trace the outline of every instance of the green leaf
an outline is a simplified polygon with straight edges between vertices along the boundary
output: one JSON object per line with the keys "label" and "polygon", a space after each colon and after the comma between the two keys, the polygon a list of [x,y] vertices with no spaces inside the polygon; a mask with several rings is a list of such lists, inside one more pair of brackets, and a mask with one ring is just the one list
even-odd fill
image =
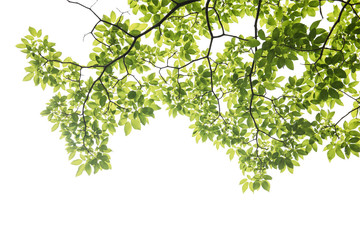
{"label": "green leaf", "polygon": [[100,101],[101,102],[99,102],[101,107],[104,107],[106,103],[107,99],[107,97],[105,96],[101,96]]}
{"label": "green leaf", "polygon": [[322,89],[319,96],[319,99],[324,101],[327,100],[328,96],[328,91],[326,89]]}
{"label": "green leaf", "polygon": [[331,82],[331,86],[336,89],[340,89],[344,87],[344,84],[340,81],[336,81],[332,83]]}
{"label": "green leaf", "polygon": [[347,76],[345,71],[339,68],[336,68],[333,70],[336,76],[340,78],[346,78]]}
{"label": "green leaf", "polygon": [[272,180],[272,177],[268,175],[265,175],[262,177],[266,180]]}
{"label": "green leaf", "polygon": [[270,183],[267,181],[263,181],[261,184],[261,185],[263,188],[264,189],[267,191],[270,191]]}
{"label": "green leaf", "polygon": [[360,125],[360,120],[358,119],[352,119],[349,123],[349,129],[352,130],[356,128]]}
{"label": "green leaf", "polygon": [[258,94],[261,95],[265,94],[266,90],[264,86],[262,85],[259,86]]}
{"label": "green leaf", "polygon": [[259,59],[262,55],[262,50],[260,49],[261,50],[257,50],[254,55],[254,59],[255,61]]}
{"label": "green leaf", "polygon": [[274,85],[274,84],[268,82],[264,82],[264,87],[269,90],[275,90],[276,89]]}
{"label": "green leaf", "polygon": [[131,123],[130,122],[126,122],[125,126],[124,127],[125,134],[126,136],[130,134],[132,129]]}
{"label": "green leaf", "polygon": [[130,99],[134,99],[136,96],[136,92],[134,91],[130,91],[128,94],[128,98]]}
{"label": "green leaf", "polygon": [[350,149],[355,152],[360,152],[360,145],[358,144],[350,144]]}
{"label": "green leaf", "polygon": [[266,40],[266,37],[264,32],[261,28],[258,32],[258,36],[261,38],[259,39]]}
{"label": "green leaf", "polygon": [[322,20],[318,20],[316,22],[315,20],[312,24],[311,23],[310,30],[315,29],[317,28],[321,21]]}
{"label": "green leaf", "polygon": [[254,182],[250,182],[249,185],[249,189],[253,192],[254,192],[253,183]]}
{"label": "green leaf", "polygon": [[139,114],[139,118],[142,125],[146,125],[147,122],[146,118],[143,114]]}
{"label": "green leaf", "polygon": [[45,116],[49,115],[50,114],[50,110],[46,109],[47,110],[43,110],[40,114],[40,115]]}
{"label": "green leaf", "polygon": [[[292,161],[290,159],[286,159],[285,162],[285,163],[287,167],[292,169],[294,167]],[[301,150],[298,150],[299,154]],[[304,155],[306,154],[301,154]]]}
{"label": "green leaf", "polygon": [[62,54],[61,52],[56,52],[53,56],[55,59],[60,57]]}
{"label": "green leaf", "polygon": [[259,181],[255,181],[253,185],[253,189],[256,190],[260,188],[260,182]]}
{"label": "green leaf", "polygon": [[360,133],[357,131],[350,131],[350,133],[349,131],[350,135],[358,137],[360,137]]}
{"label": "green leaf", "polygon": [[113,134],[116,132],[115,126],[111,123],[108,123],[108,126],[107,126],[110,133]]}
{"label": "green leaf", "polygon": [[329,94],[332,98],[339,99],[339,97],[340,97],[338,93],[334,88],[330,88],[328,91]]}
{"label": "green leaf", "polygon": [[345,147],[345,155],[349,158],[351,151],[350,147],[347,145]]}
{"label": "green leaf", "polygon": [[87,104],[90,108],[94,109],[98,107],[98,105],[94,102],[88,102]]}
{"label": "green leaf", "polygon": [[262,46],[263,51],[264,50],[267,50],[271,48],[273,44],[272,41],[268,41],[270,40],[266,41],[265,41]]}
{"label": "green leaf", "polygon": [[289,69],[294,70],[294,65],[291,59],[287,58],[286,60],[285,58],[285,64]]}
{"label": "green leaf", "polygon": [[141,112],[146,115],[152,115],[154,110],[152,108],[148,107],[145,107],[141,109]]}
{"label": "green leaf", "polygon": [[260,45],[260,42],[256,39],[249,39],[246,43],[247,46],[252,47],[256,47]]}
{"label": "green leaf", "polygon": [[320,4],[319,3],[318,1],[311,1],[310,3],[309,1],[309,6],[312,7],[316,7]]}
{"label": "green leaf", "polygon": [[314,44],[320,44],[324,43],[327,38],[328,34],[326,33],[327,34],[323,34],[318,37],[314,40]]}
{"label": "green leaf", "polygon": [[336,151],[336,156],[337,154],[340,158],[345,159],[344,153],[342,151],[338,146],[335,151]]}
{"label": "green leaf", "polygon": [[109,167],[108,163],[104,161],[100,161],[100,165],[102,169],[108,170],[109,168]]}
{"label": "green leaf", "polygon": [[250,117],[248,117],[247,122],[247,126],[250,128],[254,126],[253,119]]}
{"label": "green leaf", "polygon": [[277,59],[277,67],[279,68],[283,68],[281,67],[285,66],[285,58],[281,57]]}
{"label": "green leaf", "polygon": [[188,50],[190,48],[191,44],[190,40],[189,42],[187,42],[184,46],[184,50]]}
{"label": "green leaf", "polygon": [[280,34],[280,30],[277,28],[275,28],[272,33],[272,38],[277,41],[279,38]]}
{"label": "green leaf", "polygon": [[85,170],[89,176],[91,175],[92,169],[90,164],[85,164]]}
{"label": "green leaf", "polygon": [[360,138],[356,137],[354,137],[350,139],[349,142],[350,143],[357,143],[360,139]]}
{"label": "green leaf", "polygon": [[273,17],[269,17],[268,20],[268,24],[272,26],[276,25],[276,22]]}

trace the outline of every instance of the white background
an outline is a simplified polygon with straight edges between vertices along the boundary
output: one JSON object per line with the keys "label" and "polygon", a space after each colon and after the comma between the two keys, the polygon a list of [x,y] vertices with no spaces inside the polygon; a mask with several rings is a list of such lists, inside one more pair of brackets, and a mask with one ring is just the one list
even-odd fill
{"label": "white background", "polygon": [[[64,0],[15,0],[2,1],[0,11],[1,48],[0,67],[1,73],[0,102],[1,106],[0,205],[0,239],[9,240],[35,239],[39,240],[88,239],[124,240],[151,239],[163,240],[204,239],[210,240],[261,239],[344,239],[351,240],[360,239],[360,200],[359,177],[360,161],[356,157],[349,160],[335,159],[329,164],[325,152],[313,153],[305,158],[293,174],[272,172],[271,191],[242,194],[238,184],[242,177],[236,161],[230,162],[224,151],[218,151],[210,143],[196,144],[188,128],[189,122],[183,118],[170,119],[165,112],[157,112],[156,118],[140,131],[134,131],[126,138],[121,128],[111,140],[113,170],[100,172],[96,175],[75,178],[76,167],[69,164],[59,132],[51,133],[51,124],[39,114],[45,108],[45,104],[51,96],[51,92],[42,90],[31,82],[22,82],[27,64],[25,57],[15,46],[26,33],[29,25],[42,30],[64,55],[85,61],[90,49],[81,39],[97,21],[89,12]],[[102,14],[115,6],[122,10],[127,1],[99,0],[94,9]]]}

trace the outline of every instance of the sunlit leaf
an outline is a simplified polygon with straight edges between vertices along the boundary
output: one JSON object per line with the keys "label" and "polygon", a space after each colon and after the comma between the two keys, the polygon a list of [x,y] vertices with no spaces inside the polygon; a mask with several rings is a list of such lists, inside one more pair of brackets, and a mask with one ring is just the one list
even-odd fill
{"label": "sunlit leaf", "polygon": [[132,129],[131,123],[129,122],[127,122],[124,127],[125,134],[126,136],[130,134]]}

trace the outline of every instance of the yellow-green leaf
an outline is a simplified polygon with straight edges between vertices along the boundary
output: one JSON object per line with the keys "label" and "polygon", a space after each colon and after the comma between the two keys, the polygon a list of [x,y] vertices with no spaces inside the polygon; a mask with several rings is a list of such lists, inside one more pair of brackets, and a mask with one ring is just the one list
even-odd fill
{"label": "yellow-green leaf", "polygon": [[56,130],[59,126],[59,123],[57,123],[54,125],[53,126],[51,129],[52,132]]}
{"label": "yellow-green leaf", "polygon": [[149,24],[139,24],[139,27],[138,25],[137,30],[142,31],[146,29],[148,25]]}
{"label": "yellow-green leaf", "polygon": [[229,149],[228,149],[227,153],[229,156],[230,160],[232,160],[233,159],[235,154],[235,150],[231,148]]}
{"label": "yellow-green leaf", "polygon": [[141,125],[139,120],[137,119],[131,119],[131,124],[134,129],[141,130]]}
{"label": "yellow-green leaf", "polygon": [[72,161],[71,164],[74,165],[80,165],[83,161],[81,159],[77,159],[77,160]]}
{"label": "yellow-green leaf", "polygon": [[37,32],[33,27],[29,27],[29,29],[28,29],[31,35],[35,37],[37,36]]}
{"label": "yellow-green leaf", "polygon": [[114,134],[116,131],[115,126],[113,124],[109,123],[108,125],[108,129],[111,134]]}
{"label": "yellow-green leaf", "polygon": [[27,74],[24,78],[23,81],[29,81],[33,78],[34,74],[35,73],[31,73]]}
{"label": "yellow-green leaf", "polygon": [[328,160],[331,161],[335,156],[335,149],[333,148],[334,149],[330,149],[327,153]]}
{"label": "yellow-green leaf", "polygon": [[139,30],[137,28],[141,25],[138,23],[134,23],[130,25],[129,30],[129,31],[136,30],[134,29]]}
{"label": "yellow-green leaf", "polygon": [[81,164],[83,165],[80,165],[76,174],[76,176],[80,176],[83,172],[85,168],[85,164]]}
{"label": "yellow-green leaf", "polygon": [[90,174],[91,176],[92,169],[90,165],[91,164],[86,164],[85,166],[85,170],[89,176]]}
{"label": "yellow-green leaf", "polygon": [[130,134],[132,129],[132,127],[130,123],[131,122],[126,122],[125,126],[124,127],[125,134],[126,136]]}
{"label": "yellow-green leaf", "polygon": [[247,182],[245,182],[242,187],[242,191],[243,193],[248,189],[249,183]]}
{"label": "yellow-green leaf", "polygon": [[112,11],[110,15],[111,21],[112,22],[114,23],[116,20],[116,15],[114,11]]}
{"label": "yellow-green leaf", "polygon": [[103,31],[102,32],[107,30],[107,28],[103,25],[97,25],[95,29],[99,31]]}
{"label": "yellow-green leaf", "polygon": [[345,159],[345,155],[344,154],[340,148],[341,147],[336,147],[336,153],[340,158]]}
{"label": "yellow-green leaf", "polygon": [[17,44],[16,47],[22,49],[22,48],[26,48],[26,45],[24,44]]}

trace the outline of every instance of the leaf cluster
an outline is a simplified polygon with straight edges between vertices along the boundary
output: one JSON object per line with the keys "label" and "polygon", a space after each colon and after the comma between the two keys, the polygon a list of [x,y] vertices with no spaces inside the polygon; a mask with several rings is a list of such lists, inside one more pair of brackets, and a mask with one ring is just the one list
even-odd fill
{"label": "leaf cluster", "polygon": [[[341,1],[298,1],[190,0],[128,0],[133,15],[138,17],[137,23],[127,19],[125,14],[117,14],[113,11],[107,16],[99,17],[92,9],[77,2],[70,2],[91,11],[98,19],[91,32],[94,39],[94,46],[87,65],[78,64],[69,57],[61,58],[62,54],[55,49],[55,45],[34,28],[29,28],[30,35],[25,36],[18,46],[30,61],[24,81],[32,81],[44,89],[48,86],[54,89],[55,94],[41,114],[54,124],[52,132],[59,128],[72,164],[78,166],[77,177],[85,171],[89,174],[111,168],[108,144],[109,135],[115,133],[119,127],[123,128],[125,135],[129,135],[133,129],[139,130],[153,118],[161,103],[165,105],[171,116],[185,115],[193,122],[191,126],[196,141],[212,141],[215,146],[226,148],[230,159],[236,158],[245,177],[240,182],[243,191],[263,189],[269,191],[271,176],[266,172],[270,169],[292,172],[302,158],[326,142],[325,150],[330,161],[336,156],[345,159],[352,155],[359,156],[360,148],[360,138],[358,114],[359,100],[357,73],[360,68],[359,54],[360,20],[358,13],[360,5],[353,0]],[[254,28],[253,35],[243,36],[241,30],[249,25],[249,17]],[[96,77],[84,78],[81,72],[85,69],[95,70]],[[334,110],[337,105],[347,110],[345,114],[339,115]],[[216,43],[225,39],[225,46],[220,49]],[[324,9],[333,9],[327,16],[323,16]],[[305,70],[299,74],[296,70],[302,65]],[[352,102],[352,106],[344,106],[344,100]],[[330,25],[328,29],[321,26]]]}

